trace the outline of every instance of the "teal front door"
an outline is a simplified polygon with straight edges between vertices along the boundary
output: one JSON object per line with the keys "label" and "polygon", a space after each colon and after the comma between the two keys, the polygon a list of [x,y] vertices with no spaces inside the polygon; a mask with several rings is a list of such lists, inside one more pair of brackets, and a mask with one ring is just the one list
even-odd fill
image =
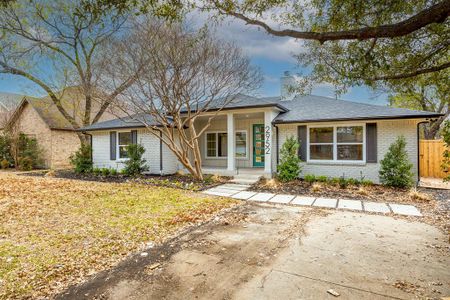
{"label": "teal front door", "polygon": [[253,166],[256,167],[263,167],[264,165],[264,140],[265,142],[264,135],[264,125],[262,124],[254,124],[253,127]]}

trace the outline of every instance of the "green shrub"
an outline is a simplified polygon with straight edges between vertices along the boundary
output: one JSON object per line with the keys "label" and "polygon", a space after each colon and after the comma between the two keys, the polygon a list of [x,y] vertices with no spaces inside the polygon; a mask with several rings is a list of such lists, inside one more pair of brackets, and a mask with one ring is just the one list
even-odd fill
{"label": "green shrub", "polygon": [[348,187],[349,181],[347,179],[346,180],[344,176],[340,177],[339,178],[338,183],[340,188],[342,189],[346,189]]}
{"label": "green shrub", "polygon": [[115,176],[119,175],[118,174],[118,173],[117,169],[110,169],[110,175]]}
{"label": "green shrub", "polygon": [[441,165],[441,169],[445,172],[447,172],[447,176],[444,179],[444,181],[450,181],[450,122],[448,119],[444,124],[442,131],[442,137],[446,147],[443,153],[443,160]]}
{"label": "green shrub", "polygon": [[347,181],[348,184],[351,185],[356,186],[360,184],[360,181],[356,179],[352,178],[348,178]]}
{"label": "green shrub", "polygon": [[105,177],[110,175],[110,169],[108,168],[102,168],[101,171],[102,176],[106,176]]}
{"label": "green shrub", "polygon": [[406,150],[405,151],[406,143],[404,136],[399,136],[395,142],[391,144],[388,150],[383,159],[380,163],[381,165],[379,173],[381,183],[387,186],[398,187],[402,188],[411,186],[413,183],[412,163],[409,161]]}
{"label": "green shrub", "polygon": [[97,168],[93,168],[92,173],[93,171],[93,174],[98,176],[98,175],[102,174],[102,169],[95,167]]}
{"label": "green shrub", "polygon": [[339,177],[334,177],[329,179],[329,183],[333,185],[337,185],[335,186],[339,185],[339,184],[341,180],[341,178]]}
{"label": "green shrub", "polygon": [[37,140],[34,138],[29,137],[22,133],[19,136],[17,144],[17,157],[16,166],[21,170],[32,170],[33,168],[37,168],[42,166],[42,161],[41,154],[42,152],[38,145]]}
{"label": "green shrub", "polygon": [[24,171],[29,171],[33,169],[33,161],[31,157],[27,156],[23,157],[20,157],[18,161],[19,170]]}
{"label": "green shrub", "polygon": [[4,159],[2,160],[1,160],[0,164],[0,168],[3,169],[7,169],[10,165],[9,161],[5,159]]}
{"label": "green shrub", "polygon": [[326,176],[322,176],[324,175],[316,177],[316,181],[320,182],[324,182],[324,183],[328,181],[328,177]]}
{"label": "green shrub", "polygon": [[148,167],[146,165],[146,160],[142,158],[143,154],[145,153],[145,149],[142,145],[138,144],[131,144],[127,146],[128,159],[125,162],[125,166],[123,170],[125,175],[133,176],[141,174],[143,172],[148,170]]}
{"label": "green shrub", "polygon": [[6,168],[14,164],[14,160],[11,153],[11,140],[6,134],[2,134],[1,136],[0,134],[0,160],[2,163],[2,165],[6,165],[6,163],[3,164],[3,160],[8,162],[8,166]]}
{"label": "green shrub", "polygon": [[75,173],[88,173],[92,172],[93,162],[92,164],[91,155],[91,146],[89,145],[81,145],[79,149],[73,154],[70,157],[70,162],[74,168]]}
{"label": "green shrub", "polygon": [[360,181],[360,184],[364,186],[372,186],[374,183],[370,180],[364,179]]}
{"label": "green shrub", "polygon": [[280,153],[281,157],[280,162],[278,166],[278,175],[277,177],[280,181],[285,182],[291,181],[297,179],[301,170],[300,163],[301,162],[298,156],[298,152],[299,144],[295,138],[291,136],[291,137],[287,138],[280,149]]}
{"label": "green shrub", "polygon": [[312,183],[316,181],[316,179],[315,175],[311,174],[306,174],[304,177],[304,181],[310,183]]}

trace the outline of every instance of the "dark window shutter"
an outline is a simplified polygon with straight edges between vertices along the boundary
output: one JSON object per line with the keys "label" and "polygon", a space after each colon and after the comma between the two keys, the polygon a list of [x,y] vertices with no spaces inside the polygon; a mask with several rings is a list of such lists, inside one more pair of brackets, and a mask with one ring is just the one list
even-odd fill
{"label": "dark window shutter", "polygon": [[111,131],[110,134],[110,160],[116,160],[116,152],[117,146],[116,148],[117,143],[116,138],[117,138],[116,131]]}
{"label": "dark window shutter", "polygon": [[137,144],[137,130],[132,130],[131,133],[131,143],[133,144]]}
{"label": "dark window shutter", "polygon": [[300,146],[298,151],[298,155],[299,157],[302,161],[306,161],[307,159],[307,129],[306,125],[301,125],[303,126],[298,126],[298,141]]}
{"label": "dark window shutter", "polygon": [[371,163],[376,163],[377,161],[377,124],[375,123],[367,123],[366,126],[366,162]]}

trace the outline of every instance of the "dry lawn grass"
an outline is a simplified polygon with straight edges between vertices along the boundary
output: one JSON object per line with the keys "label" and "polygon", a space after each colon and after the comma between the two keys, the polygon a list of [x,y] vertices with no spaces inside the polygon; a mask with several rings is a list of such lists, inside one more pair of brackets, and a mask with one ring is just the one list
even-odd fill
{"label": "dry lawn grass", "polygon": [[185,191],[167,188],[140,185],[86,182],[48,178],[21,177],[0,172],[0,299],[45,297],[60,291],[68,285],[79,282],[87,276],[112,266],[131,253],[140,250],[149,242],[160,242],[185,225],[207,219],[220,210],[235,204],[232,200],[219,200]]}

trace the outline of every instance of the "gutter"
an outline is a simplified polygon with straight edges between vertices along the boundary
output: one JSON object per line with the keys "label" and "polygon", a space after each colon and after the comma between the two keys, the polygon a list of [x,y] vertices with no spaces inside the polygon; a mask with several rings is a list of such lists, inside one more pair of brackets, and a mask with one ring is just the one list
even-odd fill
{"label": "gutter", "polygon": [[370,121],[377,120],[381,120],[404,119],[417,119],[434,118],[442,116],[444,116],[444,114],[432,114],[428,115],[414,115],[404,116],[406,115],[398,116],[388,116],[360,117],[346,118],[324,119],[320,119],[298,120],[290,120],[286,121],[280,120],[275,120],[271,123],[276,124],[283,124],[302,123],[325,122],[345,121],[364,120],[372,120]]}
{"label": "gutter", "polygon": [[275,127],[276,131],[275,129],[276,139],[276,161],[278,167],[279,161],[279,127],[275,124],[271,124]]}
{"label": "gutter", "polygon": [[[285,107],[279,104],[273,104],[268,103],[268,104],[251,105],[243,106],[233,107],[213,108],[207,109],[203,111],[206,112],[211,112],[221,110],[219,111],[234,110],[244,109],[253,108],[261,108],[272,107],[276,107],[282,111],[283,112],[287,112],[290,110]],[[180,111],[180,114],[186,113],[190,111],[184,110],[184,111]],[[196,112],[196,110],[191,110],[191,112]]]}

